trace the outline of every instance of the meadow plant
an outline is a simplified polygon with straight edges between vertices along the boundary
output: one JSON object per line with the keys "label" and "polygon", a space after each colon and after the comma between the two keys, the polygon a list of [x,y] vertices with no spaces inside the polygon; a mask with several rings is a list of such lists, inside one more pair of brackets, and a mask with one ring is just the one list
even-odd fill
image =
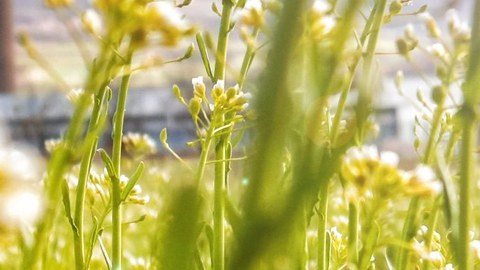
{"label": "meadow plant", "polygon": [[[78,11],[74,1],[45,0],[44,4],[63,20],[86,65],[87,74],[83,86],[74,88],[56,72],[53,64],[42,56],[25,32],[18,39],[29,55],[55,79],[74,108],[68,127],[60,138],[45,141],[48,163],[44,176],[32,172],[38,166],[24,163],[37,157],[9,147],[0,139],[0,236],[0,264],[3,269],[104,269],[261,269],[476,269],[480,264],[477,214],[471,210],[480,203],[471,193],[479,188],[476,166],[480,68],[480,2],[474,2],[472,29],[452,10],[447,12],[445,26],[429,13],[426,5],[410,13],[403,9],[413,1],[397,0],[233,0],[211,1],[211,9],[218,22],[215,33],[197,28],[182,15],[182,11],[198,0],[172,1],[94,0],[88,10]],[[148,68],[168,64],[186,65],[194,51],[198,52],[204,74],[190,74],[192,88],[186,91],[172,81],[173,95],[191,117],[196,139],[184,143],[198,156],[184,155],[169,145],[168,129],[159,130],[159,142],[175,160],[159,157],[155,140],[144,134],[132,132],[124,134],[124,122],[131,76]],[[406,73],[400,70],[392,80],[401,96],[416,108],[413,146],[420,160],[408,169],[397,153],[381,150],[371,140],[379,132],[374,113],[383,63],[377,60],[382,28],[400,18],[423,24],[421,32],[410,23],[397,41],[387,40],[397,48],[392,54],[408,63],[429,89],[410,89],[404,84]],[[169,60],[161,56],[139,61],[134,55],[152,47],[182,47],[184,54]],[[235,33],[245,48],[239,62],[229,50]],[[416,59],[425,54],[435,68],[433,75],[423,70]],[[111,146],[99,148],[99,141],[111,124]],[[64,15],[77,13],[80,25],[70,24]],[[33,208],[19,216],[19,208],[35,202],[39,209]],[[96,56],[92,57],[88,43],[96,43]]]}

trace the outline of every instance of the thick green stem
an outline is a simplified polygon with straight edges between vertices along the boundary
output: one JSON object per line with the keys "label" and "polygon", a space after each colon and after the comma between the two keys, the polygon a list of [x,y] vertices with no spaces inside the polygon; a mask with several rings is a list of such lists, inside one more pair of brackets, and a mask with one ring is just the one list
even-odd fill
{"label": "thick green stem", "polygon": [[[217,139],[215,153],[216,151],[216,160],[220,162],[215,163],[214,197],[214,234],[213,257],[213,270],[223,270],[225,267],[225,230],[224,226],[225,214],[225,203],[224,199],[226,187],[227,174],[225,161],[227,153],[228,136],[222,136]],[[227,51],[229,35],[231,28],[231,16],[234,6],[231,0],[222,0],[223,7],[217,44],[217,47],[214,78],[216,81],[225,79],[225,75],[227,56]],[[219,123],[224,124],[225,117],[222,116]]]}
{"label": "thick green stem", "polygon": [[463,128],[462,143],[460,157],[460,194],[459,207],[460,207],[458,219],[459,229],[459,235],[458,244],[456,250],[457,260],[459,269],[463,269],[468,270],[472,269],[472,259],[470,247],[470,230],[472,213],[471,208],[471,202],[473,182],[475,178],[475,158],[472,149],[476,149],[476,137],[477,126],[473,117],[464,116],[463,123]]}
{"label": "thick green stem", "polygon": [[223,7],[221,19],[218,39],[217,44],[216,58],[215,67],[215,71],[214,76],[215,80],[223,80],[225,77],[225,68],[227,59],[227,55],[228,39],[231,28],[231,16],[233,9],[233,4],[231,0],[223,0]]}
{"label": "thick green stem", "polygon": [[[472,21],[472,31],[467,74],[463,89],[464,95],[464,103],[460,112],[462,119],[462,140],[460,154],[460,166],[459,181],[460,185],[459,214],[456,218],[459,225],[458,231],[459,235],[455,250],[456,250],[456,257],[459,269],[469,270],[473,268],[471,252],[469,247],[470,243],[469,233],[472,221],[472,207],[471,203],[473,184],[476,177],[476,155],[473,150],[477,148],[477,136],[478,126],[477,122],[478,118],[478,106],[480,102],[480,92],[479,94],[480,81],[480,20],[476,19]],[[480,14],[480,1],[475,1],[473,14],[472,18],[479,18]]]}
{"label": "thick green stem", "polygon": [[319,197],[319,204],[318,211],[317,215],[319,219],[318,224],[318,256],[317,260],[318,270],[327,270],[329,262],[329,256],[327,256],[329,253],[327,249],[327,231],[328,199],[329,181],[325,181],[322,185],[320,190]]}
{"label": "thick green stem", "polygon": [[[121,270],[122,268],[122,215],[121,188],[120,183],[121,169],[122,143],[124,119],[126,110],[127,93],[129,88],[130,75],[129,73],[123,76],[122,79],[117,102],[117,106],[114,117],[113,135],[112,158],[114,168],[117,177],[112,177],[112,225],[113,229],[112,234],[112,270]],[[127,57],[128,65],[131,60],[131,54]]]}
{"label": "thick green stem", "polygon": [[371,258],[375,249],[375,247],[377,244],[378,232],[378,228],[377,228],[375,223],[373,222],[377,219],[375,217],[371,217],[367,222],[369,222],[369,223],[365,229],[365,237],[363,241],[364,245],[361,252],[358,265],[359,265],[359,270],[367,270],[369,267],[371,263]]}
{"label": "thick green stem", "polygon": [[349,208],[348,231],[348,262],[352,265],[356,265],[358,261],[358,236],[359,212],[358,207],[356,203],[349,203]]}
{"label": "thick green stem", "polygon": [[213,257],[214,255],[213,264],[213,269],[218,270],[223,270],[225,265],[225,238],[224,231],[225,209],[225,201],[224,199],[226,187],[226,152],[227,142],[222,135],[217,141],[216,150],[216,156],[217,162],[215,163],[214,198],[214,236]]}

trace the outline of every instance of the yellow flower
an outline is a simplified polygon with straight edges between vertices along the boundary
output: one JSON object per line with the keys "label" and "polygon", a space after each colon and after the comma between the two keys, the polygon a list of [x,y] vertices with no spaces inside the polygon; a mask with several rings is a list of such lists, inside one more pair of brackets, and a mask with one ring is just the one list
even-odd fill
{"label": "yellow flower", "polygon": [[184,20],[182,16],[171,2],[158,1],[154,1],[147,4],[145,10],[145,20],[151,30],[160,32],[163,34],[163,38],[162,43],[167,46],[175,46],[183,36],[193,33],[193,28]]}
{"label": "yellow flower", "polygon": [[440,193],[442,189],[442,184],[438,180],[434,171],[430,167],[423,164],[419,164],[413,172],[407,173],[406,177],[407,181],[405,189],[406,193],[410,195],[419,196],[432,196]]}
{"label": "yellow flower", "polygon": [[44,3],[47,7],[52,8],[61,8],[70,6],[72,4],[72,0],[44,0]]}
{"label": "yellow flower", "polygon": [[123,136],[122,141],[126,151],[130,154],[134,156],[142,156],[156,153],[156,143],[151,137],[146,134],[142,134],[130,132]]}

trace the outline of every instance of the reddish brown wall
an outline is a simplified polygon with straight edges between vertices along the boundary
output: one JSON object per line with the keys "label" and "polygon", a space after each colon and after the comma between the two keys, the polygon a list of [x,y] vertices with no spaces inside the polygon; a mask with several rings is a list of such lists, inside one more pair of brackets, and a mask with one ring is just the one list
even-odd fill
{"label": "reddish brown wall", "polygon": [[12,14],[12,0],[0,0],[0,93],[13,92],[15,87],[15,77],[13,61],[13,57],[14,49],[13,51]]}

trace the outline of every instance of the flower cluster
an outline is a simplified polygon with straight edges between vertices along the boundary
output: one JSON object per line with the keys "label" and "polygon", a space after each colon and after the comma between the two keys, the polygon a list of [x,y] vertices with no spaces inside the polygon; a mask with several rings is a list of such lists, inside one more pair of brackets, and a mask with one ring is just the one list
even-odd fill
{"label": "flower cluster", "polygon": [[431,168],[422,164],[418,165],[413,171],[403,171],[398,168],[399,159],[397,154],[392,152],[381,152],[380,154],[375,146],[351,147],[347,152],[341,166],[341,174],[344,179],[355,187],[354,191],[356,195],[352,199],[358,196],[373,195],[383,198],[387,198],[392,197],[399,193],[414,196],[431,196],[440,192],[442,187],[435,174]]}
{"label": "flower cluster", "polygon": [[336,18],[333,14],[333,9],[330,4],[324,1],[320,0],[316,0],[308,14],[307,19],[308,23],[306,24],[309,28],[308,29],[309,33],[313,38],[318,40],[322,39],[332,31],[335,26],[337,22]]}
{"label": "flower cluster", "polygon": [[261,1],[259,0],[247,0],[244,7],[239,11],[237,11],[233,16],[237,18],[236,21],[239,21],[242,25],[254,27],[258,28],[262,28],[265,23],[265,10]]}
{"label": "flower cluster", "polygon": [[241,121],[243,117],[240,113],[244,112],[248,106],[248,102],[251,97],[249,93],[245,93],[239,89],[238,85],[225,89],[224,82],[223,80],[218,80],[213,86],[209,96],[207,96],[206,86],[203,81],[203,77],[200,76],[192,79],[193,91],[193,97],[189,100],[188,105],[183,97],[179,88],[175,85],[173,88],[174,94],[177,99],[188,108],[196,126],[200,137],[204,136],[204,131],[213,128],[215,129],[229,126],[234,123]]}
{"label": "flower cluster", "polygon": [[[87,186],[87,193],[92,204],[96,201],[97,198],[101,198],[102,202],[107,206],[110,201],[111,196],[110,193],[112,189],[111,186],[111,180],[107,172],[100,174],[93,171],[90,174],[90,181]],[[133,188],[128,196],[125,201],[134,204],[143,205],[149,202],[149,195],[142,195],[142,190],[140,185],[136,184]],[[123,192],[128,182],[129,178],[121,174],[120,179],[120,186]]]}
{"label": "flower cluster", "polygon": [[[136,1],[96,0],[93,5],[105,16],[98,16],[94,10],[87,11],[82,18],[83,25],[88,32],[96,34],[100,32],[100,26],[103,25],[110,31],[106,31],[116,35],[119,33],[125,33],[131,36],[131,41],[140,47],[146,43],[148,34],[160,34],[160,44],[167,46],[176,46],[185,35],[193,34],[194,28],[187,23],[172,2],[162,1],[152,1],[148,0]],[[124,26],[120,29],[118,25]]]}
{"label": "flower cluster", "polygon": [[135,157],[139,157],[156,153],[156,143],[149,135],[129,132],[123,136],[122,141],[124,148],[126,152]]}
{"label": "flower cluster", "polygon": [[423,224],[417,232],[415,239],[414,249],[422,261],[427,261],[431,263],[436,269],[448,269],[448,265],[446,262],[446,254],[444,254],[445,250],[442,246],[442,239],[441,235],[437,232],[433,230],[428,250],[425,243],[429,228]]}

